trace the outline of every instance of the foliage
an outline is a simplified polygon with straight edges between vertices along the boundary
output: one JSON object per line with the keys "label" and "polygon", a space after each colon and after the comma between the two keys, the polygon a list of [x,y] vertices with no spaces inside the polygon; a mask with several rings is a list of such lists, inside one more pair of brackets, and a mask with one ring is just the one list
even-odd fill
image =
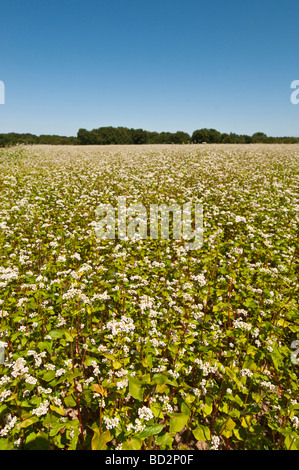
{"label": "foliage", "polygon": [[[232,145],[187,145],[132,147],[55,147],[49,145],[0,150],[0,346],[5,350],[5,361],[0,366],[0,449],[56,450],[95,449],[174,449],[179,434],[184,448],[195,448],[198,441],[210,449],[250,449],[270,450],[299,449],[298,412],[298,365],[291,361],[292,342],[298,338],[298,146]],[[199,250],[185,251],[185,240],[133,240],[129,239],[99,240],[95,237],[96,207],[103,202],[116,207],[118,196],[126,196],[128,204],[137,200],[147,207],[153,203],[202,203],[204,215],[204,243]]]}
{"label": "foliage", "polygon": [[42,135],[38,136],[30,133],[24,134],[14,133],[0,134],[0,147],[7,147],[25,144],[26,145],[35,145],[39,144],[48,145],[130,145],[153,144],[184,144],[191,143],[195,144],[202,143],[238,143],[242,144],[257,143],[282,143],[291,144],[299,142],[299,138],[291,137],[269,137],[265,134],[261,132],[256,132],[252,136],[246,135],[238,135],[234,133],[221,133],[214,129],[203,129],[195,130],[191,136],[186,132],[181,131],[173,132],[161,132],[149,131],[141,129],[131,129],[124,127],[117,127],[108,126],[95,129],[89,131],[82,128],[79,129],[76,137],[70,137],[54,135]]}

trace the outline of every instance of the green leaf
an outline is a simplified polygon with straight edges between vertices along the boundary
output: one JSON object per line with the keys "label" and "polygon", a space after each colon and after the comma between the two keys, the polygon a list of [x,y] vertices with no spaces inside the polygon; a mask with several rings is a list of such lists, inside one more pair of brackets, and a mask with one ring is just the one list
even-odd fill
{"label": "green leaf", "polygon": [[164,374],[160,373],[155,373],[153,376],[152,380],[152,384],[157,384],[159,385],[168,384],[176,386],[178,386],[178,385],[177,381],[173,378],[171,378]]}
{"label": "green leaf", "polygon": [[203,410],[205,416],[207,416],[211,414],[213,409],[213,403],[212,398],[207,396],[205,400],[205,402]]}
{"label": "green leaf", "polygon": [[9,439],[0,438],[0,451],[3,450],[11,450],[13,449],[13,445],[12,443],[7,440]]}
{"label": "green leaf", "polygon": [[187,403],[182,402],[181,407],[181,412],[186,415],[190,416],[191,414],[191,409],[185,404]]}
{"label": "green leaf", "polygon": [[253,399],[255,403],[259,403],[262,399],[262,396],[258,394],[254,393],[252,393],[252,399]]}
{"label": "green leaf", "polygon": [[[69,449],[72,450],[76,450],[77,443],[79,435],[80,435],[79,424],[78,422],[78,425],[74,428],[72,429],[73,435],[73,436],[70,441],[70,445]],[[71,431],[68,431],[68,438],[69,436],[69,432]]]}
{"label": "green leaf", "polygon": [[150,404],[150,408],[153,413],[154,417],[158,419],[159,418],[163,418],[162,406],[158,403],[153,402],[153,403]]}
{"label": "green leaf", "polygon": [[134,437],[130,439],[123,443],[122,450],[138,450],[141,448],[142,444],[142,440],[139,438]]}
{"label": "green leaf", "polygon": [[72,342],[74,341],[74,337],[70,334],[68,330],[63,330],[65,338],[67,341]]}
{"label": "green leaf", "polygon": [[64,398],[64,402],[67,407],[74,407],[76,406],[76,402],[73,397],[72,395],[69,395]]}
{"label": "green leaf", "polygon": [[190,404],[194,402],[196,398],[195,397],[195,396],[188,393],[187,393],[185,397],[185,402],[188,404]]}
{"label": "green leaf", "polygon": [[153,357],[149,354],[148,353],[142,361],[142,364],[145,368],[150,369],[151,369],[153,364],[152,358]]}
{"label": "green leaf", "polygon": [[167,383],[167,376],[161,373],[155,373],[152,379],[152,383],[155,384],[162,385]]}
{"label": "green leaf", "polygon": [[60,430],[66,427],[66,425],[67,424],[58,422],[53,424],[49,433],[50,436],[52,437],[56,435]]}
{"label": "green leaf", "polygon": [[231,436],[232,434],[233,429],[235,428],[236,424],[231,418],[228,418],[225,423],[223,428],[222,429],[222,434],[227,438]]}
{"label": "green leaf", "polygon": [[55,372],[54,370],[50,370],[46,372],[45,373],[42,378],[46,381],[49,382],[55,378]]}
{"label": "green leaf", "polygon": [[106,443],[110,441],[111,437],[110,431],[108,430],[100,434],[100,430],[99,428],[95,428],[93,429],[94,433],[93,437],[91,441],[91,449],[94,450],[103,450],[104,446],[105,448]]}
{"label": "green leaf", "polygon": [[240,387],[241,387],[242,389],[243,385],[237,377],[235,373],[228,367],[225,367],[225,371],[228,376]]}
{"label": "green leaf", "polygon": [[188,422],[189,416],[183,413],[170,413],[170,418],[171,416],[170,423],[170,429],[169,427],[170,432],[180,432]]}
{"label": "green leaf", "polygon": [[156,440],[157,444],[158,445],[160,446],[162,450],[167,449],[168,449],[172,450],[172,446],[174,438],[174,433],[170,434],[171,433],[166,433],[161,436],[158,436]]}
{"label": "green leaf", "polygon": [[116,360],[117,361],[113,361],[113,365],[112,363],[114,369],[120,369],[122,367],[122,363]]}
{"label": "green leaf", "polygon": [[19,423],[19,427],[22,428],[26,428],[30,426],[34,423],[40,420],[39,419],[37,416],[33,416],[26,419]]}
{"label": "green leaf", "polygon": [[140,380],[136,377],[129,377],[129,392],[131,396],[137,400],[142,401],[143,401],[143,397],[142,384]]}
{"label": "green leaf", "polygon": [[58,339],[63,337],[64,335],[64,330],[55,329],[51,331],[47,334],[53,339]]}
{"label": "green leaf", "polygon": [[42,341],[38,343],[37,346],[40,350],[46,350],[51,356],[52,346],[52,342],[44,341]]}
{"label": "green leaf", "polygon": [[139,437],[142,439],[160,433],[164,427],[164,425],[162,424],[160,425],[150,426],[146,426],[144,430],[140,433]]}
{"label": "green leaf", "polygon": [[232,417],[233,418],[239,418],[241,413],[240,412],[237,408],[232,409],[234,410],[229,411],[228,415]]}
{"label": "green leaf", "polygon": [[299,450],[299,440],[297,436],[293,436],[290,434],[289,433],[286,437],[284,442],[287,450]]}
{"label": "green leaf", "polygon": [[198,441],[206,441],[211,439],[210,429],[206,426],[202,425],[199,425],[196,429],[192,431],[194,436],[197,440]]}
{"label": "green leaf", "polygon": [[46,433],[42,432],[40,432],[37,434],[33,432],[26,437],[26,441],[24,447],[25,450],[48,450],[50,447],[50,443],[48,440]]}
{"label": "green leaf", "polygon": [[245,429],[241,427],[242,428],[234,428],[233,431],[234,436],[239,440],[245,440],[247,435]]}
{"label": "green leaf", "polygon": [[65,412],[63,408],[61,407],[57,407],[53,405],[50,405],[50,409],[53,411],[54,411],[60,415],[63,416],[65,416]]}

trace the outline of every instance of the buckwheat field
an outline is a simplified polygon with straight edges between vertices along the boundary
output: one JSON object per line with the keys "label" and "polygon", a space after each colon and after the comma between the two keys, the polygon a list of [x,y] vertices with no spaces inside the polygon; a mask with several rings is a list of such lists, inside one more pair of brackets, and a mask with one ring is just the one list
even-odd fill
{"label": "buckwheat field", "polygon": [[[229,450],[299,450],[298,377],[299,358],[298,283],[298,217],[299,145],[191,145],[115,146],[28,146],[0,149],[0,449],[125,450],[154,449]],[[187,250],[185,238],[120,238],[98,239],[95,229],[99,220],[95,209],[103,203],[117,208],[119,196],[125,197],[127,205],[141,203],[147,208],[152,204],[201,204],[203,209],[203,242],[199,249]]]}

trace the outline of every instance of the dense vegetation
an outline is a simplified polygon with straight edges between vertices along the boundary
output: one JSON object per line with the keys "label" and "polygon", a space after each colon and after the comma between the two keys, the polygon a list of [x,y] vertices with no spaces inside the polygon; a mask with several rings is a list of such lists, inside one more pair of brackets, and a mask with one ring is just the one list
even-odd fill
{"label": "dense vegetation", "polygon": [[[292,344],[298,337],[298,181],[299,173],[298,146],[243,145],[191,145],[137,146],[127,147],[77,147],[29,146],[0,150],[0,344],[6,355],[0,367],[0,449],[232,449],[299,450],[298,362]],[[147,208],[150,204],[199,203],[203,205],[204,225],[203,245],[199,249],[186,251],[185,240],[139,239],[97,239],[94,232],[98,222],[95,211],[101,202],[117,207],[118,196],[126,196],[128,206],[133,202],[141,203]]]}
{"label": "dense vegetation", "polygon": [[79,143],[76,137],[70,137],[54,135],[42,135],[38,136],[30,133],[16,133],[12,132],[14,133],[0,134],[0,147],[7,147],[15,145],[25,144],[29,145],[40,144],[52,145],[75,144]]}
{"label": "dense vegetation", "polygon": [[89,131],[85,129],[79,129],[76,137],[72,137],[53,135],[42,135],[38,136],[30,133],[22,134],[16,133],[0,134],[0,147],[6,147],[21,144],[81,145],[123,145],[154,144],[168,144],[207,143],[238,143],[242,144],[257,143],[299,143],[299,138],[293,137],[269,137],[262,132],[256,132],[252,136],[244,135],[221,133],[214,129],[199,129],[194,131],[191,135],[182,131],[178,131],[174,133],[168,132],[154,132],[141,129],[131,129],[124,127],[117,127],[107,126]]}

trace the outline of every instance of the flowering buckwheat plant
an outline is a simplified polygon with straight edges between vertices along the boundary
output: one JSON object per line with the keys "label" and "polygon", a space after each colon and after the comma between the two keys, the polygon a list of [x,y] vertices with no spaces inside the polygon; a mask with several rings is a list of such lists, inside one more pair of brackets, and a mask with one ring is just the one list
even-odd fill
{"label": "flowering buckwheat plant", "polygon": [[[299,145],[227,145],[114,146],[106,147],[31,146],[0,150],[0,342],[2,353],[0,367],[0,449],[121,449],[125,450],[150,449],[299,449],[298,412],[298,365],[291,361],[291,345],[298,337],[298,211]],[[96,210],[100,203],[115,207],[120,197],[125,197],[128,204],[142,204],[146,209],[155,204],[202,204],[204,222],[203,243],[199,249],[187,250],[185,238],[128,237],[121,226],[115,239],[97,239],[96,234],[97,219]],[[142,218],[131,214],[128,223],[138,225]],[[173,230],[173,220],[169,217],[170,235]]]}

